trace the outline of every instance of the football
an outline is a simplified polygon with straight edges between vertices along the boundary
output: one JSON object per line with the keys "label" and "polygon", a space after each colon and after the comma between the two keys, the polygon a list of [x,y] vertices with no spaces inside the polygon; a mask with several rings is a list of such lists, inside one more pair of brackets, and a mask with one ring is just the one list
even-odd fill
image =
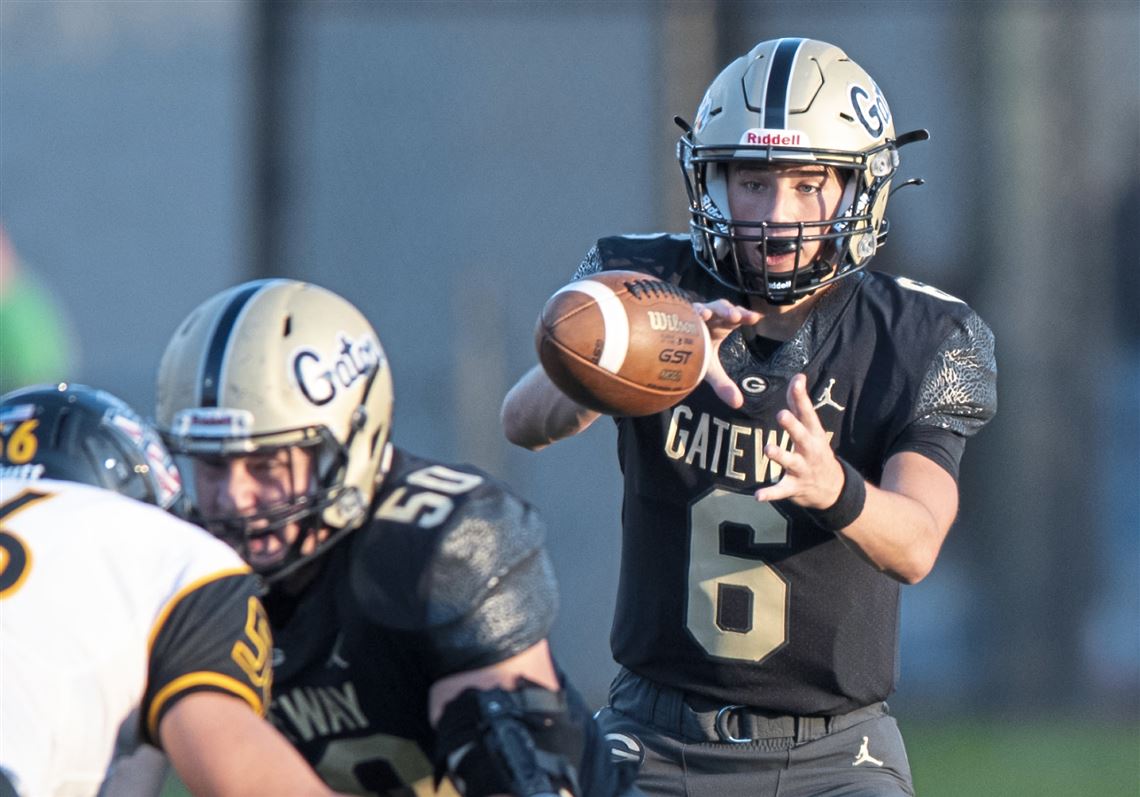
{"label": "football", "polygon": [[707,328],[683,290],[658,278],[635,271],[605,271],[576,280],[556,291],[545,304],[536,326],[535,341],[539,359],[549,377],[571,400],[607,415],[636,417],[656,413],[673,405],[697,387],[704,378],[710,344]]}

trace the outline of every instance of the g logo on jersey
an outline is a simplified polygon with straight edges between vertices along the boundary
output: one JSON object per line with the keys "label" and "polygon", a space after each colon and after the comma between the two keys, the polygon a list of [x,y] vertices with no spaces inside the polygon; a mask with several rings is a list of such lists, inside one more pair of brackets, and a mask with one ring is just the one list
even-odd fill
{"label": "g logo on jersey", "polygon": [[759,395],[767,391],[769,385],[767,381],[764,377],[755,375],[745,377],[739,384],[743,392],[750,395]]}

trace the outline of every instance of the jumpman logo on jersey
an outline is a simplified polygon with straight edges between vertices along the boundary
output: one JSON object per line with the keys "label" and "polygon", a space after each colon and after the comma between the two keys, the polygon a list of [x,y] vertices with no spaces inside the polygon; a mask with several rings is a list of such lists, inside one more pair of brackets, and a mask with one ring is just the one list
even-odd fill
{"label": "jumpman logo on jersey", "polygon": [[869,763],[880,767],[884,765],[883,761],[875,758],[870,755],[868,747],[869,743],[869,737],[865,736],[862,739],[862,744],[851,766],[857,766],[865,763]]}
{"label": "jumpman logo on jersey", "polygon": [[831,396],[831,392],[836,382],[836,378],[831,378],[812,408],[817,410],[825,406],[830,406],[840,411],[844,411],[845,407],[838,404]]}

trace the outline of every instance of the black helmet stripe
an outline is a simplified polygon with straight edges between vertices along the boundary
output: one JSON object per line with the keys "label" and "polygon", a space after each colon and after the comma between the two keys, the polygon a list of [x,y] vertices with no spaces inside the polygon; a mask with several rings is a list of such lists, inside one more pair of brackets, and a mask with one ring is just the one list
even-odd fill
{"label": "black helmet stripe", "polygon": [[768,80],[765,88],[764,111],[764,127],[771,129],[785,129],[787,125],[787,104],[791,77],[797,54],[804,40],[800,38],[788,38],[780,40],[773,55],[771,64],[768,71]]}
{"label": "black helmet stripe", "polygon": [[201,407],[217,407],[222,376],[222,369],[228,344],[231,340],[231,332],[242,309],[257,292],[268,284],[270,280],[260,280],[249,284],[235,294],[221,314],[208,343],[200,381]]}

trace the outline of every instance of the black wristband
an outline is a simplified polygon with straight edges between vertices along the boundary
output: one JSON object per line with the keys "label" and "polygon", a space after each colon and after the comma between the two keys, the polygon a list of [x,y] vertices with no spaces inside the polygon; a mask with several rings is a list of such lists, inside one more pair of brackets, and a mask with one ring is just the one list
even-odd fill
{"label": "black wristband", "polygon": [[866,498],[866,483],[861,474],[844,459],[837,457],[844,473],[844,483],[836,502],[826,509],[808,509],[806,514],[819,526],[828,531],[836,532],[848,526],[856,520],[863,511]]}

